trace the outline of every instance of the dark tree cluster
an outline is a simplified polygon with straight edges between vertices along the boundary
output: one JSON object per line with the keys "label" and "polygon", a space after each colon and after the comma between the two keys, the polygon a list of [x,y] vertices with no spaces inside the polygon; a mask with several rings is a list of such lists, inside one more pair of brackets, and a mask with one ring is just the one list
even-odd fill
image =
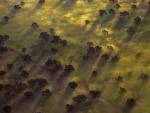
{"label": "dark tree cluster", "polygon": [[2,108],[1,111],[3,113],[11,113],[12,107],[13,106],[7,105],[7,103],[19,94],[23,92],[27,87],[28,86],[24,83],[20,83],[14,84],[6,83],[8,84],[1,84],[0,87],[1,87],[0,92],[1,96],[0,101],[0,107]]}
{"label": "dark tree cluster", "polygon": [[0,49],[0,54],[2,54],[7,53],[9,49],[7,48],[9,47],[1,46]]}
{"label": "dark tree cluster", "polygon": [[67,41],[60,38],[60,36],[53,36],[53,39],[51,41],[52,44],[61,45],[63,47],[67,45]]}
{"label": "dark tree cluster", "polygon": [[93,104],[96,104],[96,102],[99,98],[102,92],[98,90],[91,90],[87,93],[89,94],[81,94],[77,95],[72,98],[72,103],[70,104],[66,104],[66,109],[65,109],[67,113],[75,113],[81,111],[87,111],[91,108]]}
{"label": "dark tree cluster", "polygon": [[133,109],[132,108],[136,105],[136,100],[133,98],[128,98],[126,101],[124,111],[127,112],[131,112],[129,111]]}
{"label": "dark tree cluster", "polygon": [[0,55],[5,54],[7,51],[8,53],[8,49],[9,50],[7,46],[5,46],[6,41],[8,41],[10,37],[9,35],[0,35]]}
{"label": "dark tree cluster", "polygon": [[9,35],[0,35],[0,46],[4,45],[5,43],[10,37]]}
{"label": "dark tree cluster", "polygon": [[63,68],[61,62],[60,62],[57,60],[48,59],[45,64],[45,67],[49,72],[54,74],[55,73],[62,70]]}
{"label": "dark tree cluster", "polygon": [[[50,36],[47,32],[41,32],[39,38],[44,39],[42,40],[48,41]],[[36,26],[35,23],[33,23],[32,26],[35,26],[37,27],[37,23]]]}
{"label": "dark tree cluster", "polygon": [[19,5],[14,5],[14,9],[16,10],[20,10],[21,8],[21,6]]}
{"label": "dark tree cluster", "polygon": [[45,0],[38,0],[39,5],[40,4],[44,4],[45,2]]}
{"label": "dark tree cluster", "polygon": [[94,47],[90,46],[87,51],[86,55],[84,57],[83,55],[83,60],[87,60],[86,61],[95,59],[101,54],[102,50],[103,49],[99,46]]}
{"label": "dark tree cluster", "polygon": [[[91,107],[92,105],[96,105],[101,96],[102,92],[101,90],[93,89],[88,88],[90,83],[91,85],[91,81],[89,81],[87,93],[81,94],[72,95],[80,86],[79,82],[75,81],[67,81],[73,74],[77,72],[76,67],[72,62],[75,56],[70,56],[69,59],[70,60],[69,64],[62,64],[56,56],[55,58],[55,54],[68,47],[69,43],[66,39],[63,39],[60,35],[56,34],[52,27],[49,32],[43,31],[39,33],[38,43],[37,41],[35,49],[31,48],[32,53],[28,52],[26,47],[22,47],[20,52],[13,51],[19,56],[12,62],[7,63],[4,67],[4,69],[0,69],[0,80],[5,80],[9,83],[0,83],[0,113],[10,113],[13,109],[13,105],[9,104],[9,102],[18,96],[22,103],[26,102],[26,100],[32,102],[36,97],[40,96],[39,103],[37,103],[38,107],[43,107],[48,98],[52,96],[57,96],[56,89],[57,91],[57,86],[63,89],[59,90],[65,92],[63,95],[65,98],[67,94],[68,98],[66,99],[64,104],[66,113],[76,113],[80,111],[87,112]],[[99,13],[98,17],[103,20],[105,20],[100,23],[105,25],[105,23],[111,20],[119,13],[119,17],[116,22],[115,29],[119,30],[129,23],[130,19],[132,23],[127,29],[127,40],[131,40],[134,35],[145,19],[138,15],[135,16],[138,6],[134,4],[131,5],[131,11],[120,11],[119,9],[121,6],[118,0],[109,0],[111,6],[107,9],[99,9]],[[82,60],[88,64],[93,65],[90,61],[98,61],[97,69],[91,69],[89,74],[91,78],[90,79],[96,78],[100,75],[101,67],[103,68],[107,62],[111,64],[117,63],[121,58],[120,52],[116,54],[112,53],[104,53],[102,47],[98,45],[96,47],[92,42],[88,42],[88,47],[85,54],[83,55]],[[125,95],[128,91],[128,89],[120,85],[123,83],[125,83],[126,79],[123,75],[117,75],[113,81],[117,83],[117,87],[116,87],[119,99]],[[22,9],[23,5],[25,5],[25,1],[22,1],[17,4],[13,5],[12,14],[3,17],[1,23],[8,23],[11,18],[15,15],[15,13]],[[0,35],[0,55],[4,54],[11,49],[6,46],[7,42],[10,38],[10,36],[6,34],[7,35]],[[135,106],[138,100],[132,97],[128,97],[125,101],[123,108],[123,110],[127,113]],[[142,73],[138,76],[138,80],[142,83],[141,87],[145,85],[149,79],[149,75],[146,73]],[[40,23],[33,21],[29,27],[29,33],[31,33],[39,28],[40,28]],[[37,0],[37,6],[41,6],[46,3],[46,0]],[[92,19],[88,19],[84,21],[86,25],[92,23]],[[107,38],[108,35],[108,30],[103,29],[102,32]],[[49,89],[48,88],[50,82],[52,82],[54,91]],[[148,14],[150,11],[150,2],[148,2]],[[29,78],[35,74],[31,72],[36,72],[37,75],[33,76],[35,78]],[[84,0],[91,3],[95,0]],[[44,60],[44,65],[38,62],[42,62],[41,59]],[[71,104],[67,104],[69,99],[71,100]],[[68,3],[69,0],[65,0],[64,2]],[[33,59],[37,55],[37,60]],[[76,77],[80,78],[80,74]],[[51,81],[48,79],[52,77]],[[34,54],[35,51],[37,54]],[[22,95],[22,97],[19,96]]]}
{"label": "dark tree cluster", "polygon": [[33,89],[40,90],[44,88],[44,87],[48,85],[48,81],[46,79],[40,78],[35,78],[37,79],[32,79],[28,81],[28,83],[29,87]]}
{"label": "dark tree cluster", "polygon": [[65,67],[63,71],[60,75],[58,79],[57,80],[58,85],[59,84],[63,84],[63,83],[66,79],[67,78],[68,78],[75,69],[73,66],[74,65],[65,65]]}
{"label": "dark tree cluster", "polygon": [[103,9],[100,9],[99,11],[99,15],[103,17],[111,15],[115,15],[116,13],[116,9],[112,8],[111,8],[107,10]]}

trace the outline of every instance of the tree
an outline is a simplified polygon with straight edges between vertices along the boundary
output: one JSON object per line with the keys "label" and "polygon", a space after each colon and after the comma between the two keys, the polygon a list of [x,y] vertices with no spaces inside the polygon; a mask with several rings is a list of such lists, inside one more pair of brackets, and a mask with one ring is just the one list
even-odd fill
{"label": "tree", "polygon": [[76,69],[72,66],[74,65],[66,65],[64,70],[65,72],[69,72],[69,73],[75,70]]}
{"label": "tree", "polygon": [[140,25],[142,21],[141,17],[137,16],[134,20],[134,21],[136,25]]}
{"label": "tree", "polygon": [[77,88],[78,84],[79,83],[72,81],[74,82],[70,82],[68,83],[68,87],[69,87],[74,90],[75,89]]}
{"label": "tree", "polygon": [[38,23],[34,22],[33,22],[31,26],[31,27],[35,29],[39,27]]}
{"label": "tree", "polygon": [[131,4],[131,7],[133,10],[137,9],[137,5],[133,4],[132,6]]}
{"label": "tree", "polygon": [[3,19],[3,21],[7,23],[10,19],[9,16],[4,16]]}
{"label": "tree", "polygon": [[103,9],[100,9],[99,12],[100,16],[106,16],[107,15],[107,11]]}
{"label": "tree", "polygon": [[122,11],[121,13],[120,11],[120,16],[123,17],[129,16],[129,12],[127,11]]}
{"label": "tree", "polygon": [[74,97],[73,98],[74,101],[78,103],[85,103],[87,99],[87,98],[85,94],[82,94],[78,95]]}
{"label": "tree", "polygon": [[123,94],[127,92],[125,88],[121,87],[119,89],[119,93]]}
{"label": "tree", "polygon": [[90,90],[89,93],[91,97],[95,99],[96,98],[100,97],[100,96],[102,92],[98,90]]}
{"label": "tree", "polygon": [[69,64],[72,64],[73,60],[74,60],[75,56],[69,56]]}
{"label": "tree", "polygon": [[51,48],[51,50],[50,50],[52,54],[56,54],[58,51],[58,49],[56,48]]}
{"label": "tree", "polygon": [[123,81],[123,77],[119,75],[120,76],[117,76],[115,80],[119,82],[122,82]]}
{"label": "tree", "polygon": [[0,46],[4,45],[5,43],[10,37],[9,35],[0,35]]}
{"label": "tree", "polygon": [[74,106],[71,104],[66,104],[65,109],[67,113],[73,113],[75,110],[75,106]]}
{"label": "tree", "polygon": [[45,3],[45,0],[38,0],[38,3],[41,4]]}
{"label": "tree", "polygon": [[54,59],[55,60],[49,59],[48,59],[45,64],[45,68],[52,73],[55,73],[61,71],[63,69],[62,64],[58,61]]}
{"label": "tree", "polygon": [[136,31],[136,29],[132,26],[130,26],[127,30],[129,36],[135,35],[134,34]]}
{"label": "tree", "polygon": [[32,60],[31,56],[28,54],[26,54],[22,56],[23,60],[26,62],[31,62]]}
{"label": "tree", "polygon": [[9,105],[5,105],[2,109],[2,113],[11,113],[12,109],[13,108]]}
{"label": "tree", "polygon": [[50,97],[52,94],[52,92],[48,89],[44,89],[46,90],[42,91],[42,96],[46,97]]}
{"label": "tree", "polygon": [[14,5],[14,9],[16,10],[20,10],[21,8],[21,6],[19,5]]}
{"label": "tree", "polygon": [[107,61],[109,59],[110,55],[106,53],[102,55],[101,58],[102,61]]}
{"label": "tree", "polygon": [[39,38],[40,36],[40,39],[47,41],[48,41],[48,40],[50,36],[47,32],[41,32]]}
{"label": "tree", "polygon": [[113,62],[118,62],[120,59],[119,55],[117,54],[115,55],[111,58],[112,63]]}
{"label": "tree", "polygon": [[30,88],[34,88],[43,89],[47,84],[48,86],[48,81],[46,79],[42,78],[35,78],[37,79],[32,79],[28,81],[29,86]]}
{"label": "tree", "polygon": [[26,2],[22,1],[21,0],[20,5],[25,5],[25,3]]}
{"label": "tree", "polygon": [[136,102],[134,98],[128,98],[126,101],[126,106],[125,107],[126,109],[124,110],[129,110],[133,108],[135,106]]}
{"label": "tree", "polygon": [[90,20],[85,20],[85,25],[88,25],[90,22]]}
{"label": "tree", "polygon": [[91,77],[95,77],[94,78],[98,76],[98,71],[97,70],[93,70],[91,76]]}
{"label": "tree", "polygon": [[113,15],[117,12],[115,10],[111,8],[110,10],[109,8],[109,14]]}
{"label": "tree", "polygon": [[4,70],[0,70],[0,77],[1,77],[7,74],[8,73]]}
{"label": "tree", "polygon": [[28,48],[22,48],[21,52],[24,53],[26,53],[27,49]]}
{"label": "tree", "polygon": [[29,72],[25,70],[22,70],[20,74],[20,76],[24,77],[22,78],[27,78],[29,76]]}
{"label": "tree", "polygon": [[35,96],[34,95],[32,91],[28,91],[24,92],[24,97],[27,99],[31,99]]}
{"label": "tree", "polygon": [[10,69],[14,68],[14,65],[10,63],[11,64],[7,64],[6,66],[8,70],[12,70]]}
{"label": "tree", "polygon": [[143,81],[141,82],[145,82],[149,80],[149,78],[148,74],[144,73],[143,73],[141,74],[140,74],[139,78]]}
{"label": "tree", "polygon": [[9,48],[8,50],[8,47],[3,46],[2,48],[0,45],[0,54],[4,54],[4,53],[8,52]]}

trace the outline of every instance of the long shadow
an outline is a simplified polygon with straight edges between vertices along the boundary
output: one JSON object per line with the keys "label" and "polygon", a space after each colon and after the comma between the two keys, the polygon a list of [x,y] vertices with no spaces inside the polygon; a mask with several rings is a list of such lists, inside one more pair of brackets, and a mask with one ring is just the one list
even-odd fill
{"label": "long shadow", "polygon": [[144,19],[148,17],[144,17],[144,18],[139,25],[135,24],[135,22],[131,25],[133,26],[131,26],[127,29],[127,33],[124,39],[123,38],[123,43],[126,43],[132,40],[136,34],[138,30],[138,29],[142,29],[146,24],[144,23],[146,23],[150,20],[147,21],[147,19]]}
{"label": "long shadow", "polygon": [[106,25],[107,23],[111,21],[115,18],[115,14],[108,14],[104,16],[98,16],[96,20],[94,22],[91,27],[87,32],[88,33],[92,33],[97,27],[98,26],[102,27]]}
{"label": "long shadow", "polygon": [[102,26],[111,21],[115,18],[115,14],[110,14],[104,19],[106,20],[103,20],[101,24],[102,24]]}
{"label": "long shadow", "polygon": [[51,99],[52,98],[48,96],[48,97],[41,94],[39,97],[38,99],[37,97],[37,100],[34,105],[30,113],[42,112],[44,107],[48,100],[49,101],[50,101],[49,98]]}
{"label": "long shadow", "polygon": [[17,11],[14,9],[13,9],[9,12],[8,16],[11,18],[15,17],[15,15],[16,15],[18,11]]}
{"label": "long shadow", "polygon": [[7,79],[13,83],[21,81],[23,79],[18,79],[21,77],[18,76],[21,72],[24,67],[25,69],[26,64],[23,60],[22,57],[23,55],[22,54],[18,54],[15,58],[15,59],[9,64],[13,66],[12,69],[9,69],[5,68],[7,69],[7,73],[8,73]]}
{"label": "long shadow", "polygon": [[[115,14],[109,14],[109,13],[106,15],[101,16],[103,15],[100,16],[99,14],[97,18],[92,25],[92,27],[91,27],[89,31],[88,29],[88,33],[94,32],[93,31],[97,28],[95,27],[99,26],[103,25],[112,20],[115,16]],[[107,3],[109,4],[106,5],[106,9],[105,10],[107,11],[111,9],[114,4],[115,3],[111,1]]]}
{"label": "long shadow", "polygon": [[9,20],[14,18],[19,11],[20,11],[21,7],[19,6],[18,10],[17,7],[16,9],[14,5],[10,10],[8,14],[6,14],[8,15],[4,17],[0,22],[0,27],[5,25],[8,24]]}
{"label": "long shadow", "polygon": [[40,10],[43,5],[44,4],[41,4],[37,3],[35,7],[29,12],[29,16],[33,15],[35,13]]}
{"label": "long shadow", "polygon": [[55,7],[58,7],[67,11],[67,10],[72,9],[75,5],[77,1],[78,0],[59,0],[55,5]]}
{"label": "long shadow", "polygon": [[109,61],[109,60],[111,56],[111,54],[109,54],[105,53],[107,54],[102,54],[99,58],[96,65],[96,69],[99,74],[102,73],[105,66]]}
{"label": "long shadow", "polygon": [[[121,30],[129,24],[130,20],[134,19],[132,18],[135,17],[136,13],[135,10],[133,10],[128,14],[123,14],[124,12],[122,12],[121,11],[120,16],[118,20],[113,28],[114,31],[120,31]],[[121,14],[121,13],[122,13],[122,14]]]}
{"label": "long shadow", "polygon": [[149,7],[144,17],[150,17],[150,5]]}
{"label": "long shadow", "polygon": [[16,67],[12,68],[14,69],[9,71],[10,75],[9,77],[8,75],[8,79],[12,81],[17,81],[18,79],[16,75],[19,73],[20,73],[18,69],[21,67],[19,66],[23,66],[23,68],[26,68],[27,66],[28,70],[28,71],[31,75],[31,73],[35,72],[36,69],[37,71],[43,69],[43,68],[40,63],[40,62],[44,57],[45,59],[45,54],[46,56],[49,55],[47,56],[51,55],[49,53],[48,47],[45,47],[45,45],[49,46],[51,44],[47,41],[43,40],[39,40],[37,44],[34,47],[33,45],[33,49],[30,50],[32,51],[28,53],[31,54],[31,57],[36,57],[38,58],[33,60],[32,58],[33,61],[29,63],[26,63],[22,58],[24,54],[20,53],[19,53],[11,64],[12,64]]}
{"label": "long shadow", "polygon": [[[95,65],[99,57],[98,55],[97,57],[92,60],[88,60],[86,61],[82,60],[77,69],[76,73],[79,75],[80,75],[81,79],[84,79],[82,77],[86,77],[87,80],[90,76],[90,74],[94,65]],[[85,75],[86,75],[87,76],[85,76]]]}
{"label": "long shadow", "polygon": [[143,22],[142,20],[141,26],[143,26],[148,25],[148,24],[150,21],[150,7],[145,13],[145,14],[143,18]]}
{"label": "long shadow", "polygon": [[92,25],[90,29],[89,31],[88,29],[88,33],[90,33],[94,31],[99,24],[100,26],[101,21],[101,17],[99,15]]}
{"label": "long shadow", "polygon": [[129,29],[133,29],[133,30],[128,32],[126,36],[123,40],[123,43],[126,43],[132,40],[137,30],[138,29],[133,28],[129,28]]}
{"label": "long shadow", "polygon": [[21,40],[24,36],[25,37],[29,35],[31,35],[38,29],[36,28],[35,28],[31,26],[31,27],[27,29],[23,35],[20,37],[22,37]]}
{"label": "long shadow", "polygon": [[31,48],[30,52],[31,50],[30,54],[32,57],[36,57],[36,58],[42,54],[44,52],[48,51],[49,49],[50,44],[51,46],[50,39],[46,40],[42,39],[38,39],[38,40],[35,44],[35,46],[34,44],[32,48],[31,46]]}
{"label": "long shadow", "polygon": [[[39,65],[41,65],[41,61],[44,59],[45,60],[49,58],[49,56],[53,55],[50,53],[51,46],[51,42],[49,41],[52,39],[45,40],[39,39],[33,47],[31,47],[31,51],[29,53],[33,58],[36,64],[37,63]],[[30,69],[30,71],[32,71],[36,70],[35,65],[33,64]]]}
{"label": "long shadow", "polygon": [[25,90],[25,88],[21,90],[17,91],[16,90],[17,88],[17,84],[16,87],[15,85],[16,89],[14,87],[14,90],[13,88],[11,92],[8,88],[7,91],[1,92],[2,96],[1,94],[0,105],[0,109],[4,106],[8,104],[9,102],[16,99],[17,97],[18,99],[18,96],[22,94]]}
{"label": "long shadow", "polygon": [[128,21],[128,18],[124,17],[120,17],[117,22],[113,29],[116,31],[120,31],[123,27],[124,28]]}
{"label": "long shadow", "polygon": [[72,89],[68,86],[67,86],[62,94],[63,94],[60,98],[59,103],[58,101],[57,106],[58,106],[62,109],[57,109],[56,107],[56,112],[60,113],[58,112],[63,111],[65,110],[65,106],[71,97],[75,89]]}
{"label": "long shadow", "polygon": [[23,94],[22,97],[21,97],[17,100],[16,101],[13,105],[14,109],[15,108],[14,112],[17,113],[23,112],[21,113],[31,112],[32,110],[32,106],[37,102],[40,95],[41,94],[37,93],[35,94],[34,92],[34,97],[30,98],[23,97],[25,96]]}
{"label": "long shadow", "polygon": [[0,21],[0,27],[2,27],[8,24],[9,23],[7,19],[7,21],[3,19],[1,20]]}
{"label": "long shadow", "polygon": [[71,74],[72,73],[68,73],[64,71],[63,73],[62,71],[62,73],[57,79],[54,85],[54,91],[56,92],[60,92],[66,84],[66,80],[68,79]]}

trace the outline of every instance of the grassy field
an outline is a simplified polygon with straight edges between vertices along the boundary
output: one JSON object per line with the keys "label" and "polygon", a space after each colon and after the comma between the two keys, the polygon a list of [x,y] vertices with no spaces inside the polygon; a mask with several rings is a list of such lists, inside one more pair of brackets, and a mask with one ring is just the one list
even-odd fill
{"label": "grassy field", "polygon": [[[39,0],[24,0],[25,3],[21,5],[21,9],[14,11],[14,5],[19,4],[22,0],[0,0],[0,35],[9,35],[10,37],[8,41],[4,45],[11,49],[5,54],[0,54],[0,70],[6,70],[6,65],[11,63],[15,64],[13,70],[7,72],[5,76],[0,78],[0,83],[2,84],[13,83],[12,77],[20,73],[16,70],[21,66],[24,66],[25,70],[29,72],[29,77],[22,82],[27,83],[30,79],[41,78],[47,79],[48,84],[45,88],[52,90],[52,96],[40,105],[40,95],[35,91],[36,94],[35,99],[25,102],[21,100],[23,92],[4,103],[12,106],[12,111],[9,113],[35,113],[41,111],[41,113],[69,113],[65,111],[65,105],[74,103],[73,102],[72,98],[80,94],[88,94],[89,90],[97,90],[102,92],[100,97],[92,103],[90,107],[79,105],[76,109],[75,113],[150,113],[150,83],[149,79],[150,71],[150,9],[148,5],[149,0],[123,0],[119,2],[120,8],[114,8],[114,3],[107,0],[45,0],[45,3],[41,4],[37,2]],[[49,78],[49,73],[44,71],[43,68],[45,63],[49,58],[57,60],[61,62],[63,68],[70,63],[75,69],[62,85],[58,84]],[[41,43],[39,37],[41,32],[46,32],[51,35],[51,29],[54,29],[55,34],[63,40],[67,41],[67,46],[63,47],[55,44],[51,44],[52,36],[48,41]],[[90,59],[85,61],[83,60],[83,56],[87,54],[89,41],[91,43],[92,47],[99,46],[102,50],[98,57],[93,60]],[[18,57],[21,53],[22,48],[27,48],[27,54],[30,54],[33,60],[31,63],[27,64],[23,62]],[[75,91],[65,98],[67,83],[71,81],[75,81],[78,82],[78,86]],[[135,26],[136,30],[131,37],[127,31],[129,27],[134,25],[135,19],[138,15],[141,19],[140,25]],[[124,109],[129,98],[135,99],[135,104],[132,109],[125,111]],[[115,14],[111,15],[99,15],[99,9],[104,9],[108,12],[111,8],[115,10]],[[120,16],[120,12],[124,11],[129,12],[129,15],[119,22]],[[53,48],[59,49],[57,53],[53,55],[48,49]],[[103,54],[109,55],[109,59],[105,62],[102,60]],[[7,16],[10,18],[8,22],[3,23],[3,16]],[[98,73],[95,77],[91,77],[91,74],[95,69]],[[32,23],[37,23],[39,27],[33,29]],[[117,55],[117,61],[113,62],[112,58]],[[3,101],[0,97],[0,108],[1,110]],[[136,9],[130,7],[134,4],[138,5]],[[144,79],[142,75],[146,75]]]}

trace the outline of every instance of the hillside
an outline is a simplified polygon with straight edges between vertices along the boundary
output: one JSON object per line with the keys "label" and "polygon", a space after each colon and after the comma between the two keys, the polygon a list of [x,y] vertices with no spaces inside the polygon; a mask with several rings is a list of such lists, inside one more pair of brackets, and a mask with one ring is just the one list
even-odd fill
{"label": "hillside", "polygon": [[150,113],[150,83],[149,79],[150,75],[150,0],[0,0],[0,113]]}

